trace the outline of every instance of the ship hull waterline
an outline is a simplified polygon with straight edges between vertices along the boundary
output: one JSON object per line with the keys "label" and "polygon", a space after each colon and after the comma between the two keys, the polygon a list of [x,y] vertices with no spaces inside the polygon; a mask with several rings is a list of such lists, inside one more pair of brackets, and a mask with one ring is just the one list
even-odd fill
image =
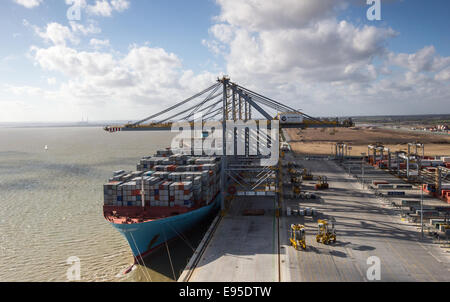
{"label": "ship hull waterline", "polygon": [[210,215],[215,213],[219,210],[221,202],[221,194],[219,193],[211,203],[198,209],[179,215],[153,220],[146,222],[131,224],[120,224],[108,222],[123,235],[127,241],[133,254],[134,260],[134,264],[123,273],[127,274],[134,265],[143,262],[143,258],[147,256],[167,242],[178,237],[188,231],[192,229]]}

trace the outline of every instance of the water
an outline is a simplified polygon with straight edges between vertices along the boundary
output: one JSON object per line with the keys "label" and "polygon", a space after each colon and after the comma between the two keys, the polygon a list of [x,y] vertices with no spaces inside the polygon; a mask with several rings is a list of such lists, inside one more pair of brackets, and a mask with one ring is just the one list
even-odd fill
{"label": "water", "polygon": [[132,255],[125,239],[105,221],[102,214],[103,194],[103,185],[115,170],[135,170],[137,162],[142,156],[151,155],[157,150],[169,146],[173,135],[169,132],[130,132],[108,133],[99,128],[79,127],[81,128],[0,128],[0,281],[67,281],[66,272],[70,266],[66,262],[69,257],[76,256],[81,260],[81,281],[172,281],[174,270],[177,277],[186,264],[193,250],[188,246],[198,243],[207,224],[200,227],[200,231],[190,232],[188,238],[189,244],[181,240],[176,240],[169,245],[172,255],[176,255],[173,271],[168,261],[166,249],[160,251],[143,266],[126,275],[119,274],[132,263]]}

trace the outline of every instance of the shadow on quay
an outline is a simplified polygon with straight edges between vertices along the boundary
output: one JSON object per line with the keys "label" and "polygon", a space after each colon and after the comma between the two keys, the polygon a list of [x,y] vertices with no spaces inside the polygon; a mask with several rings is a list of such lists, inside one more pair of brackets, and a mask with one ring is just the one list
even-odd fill
{"label": "shadow on quay", "polygon": [[184,238],[179,237],[172,240],[167,243],[167,247],[163,245],[147,256],[143,260],[144,264],[140,263],[134,271],[132,279],[135,281],[160,282],[174,282],[179,278],[186,266],[210,225],[214,218],[214,215],[205,220],[194,228],[181,234]]}

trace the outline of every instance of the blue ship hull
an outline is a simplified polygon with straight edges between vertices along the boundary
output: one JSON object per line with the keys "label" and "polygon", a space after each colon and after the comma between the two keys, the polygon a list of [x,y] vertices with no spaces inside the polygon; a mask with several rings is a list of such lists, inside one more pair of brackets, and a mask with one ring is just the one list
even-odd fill
{"label": "blue ship hull", "polygon": [[199,223],[211,214],[215,213],[220,207],[221,194],[218,194],[212,203],[203,207],[184,214],[168,217],[141,223],[131,224],[119,224],[111,223],[127,240],[136,261],[150,253],[158,247],[168,241],[193,228]]}

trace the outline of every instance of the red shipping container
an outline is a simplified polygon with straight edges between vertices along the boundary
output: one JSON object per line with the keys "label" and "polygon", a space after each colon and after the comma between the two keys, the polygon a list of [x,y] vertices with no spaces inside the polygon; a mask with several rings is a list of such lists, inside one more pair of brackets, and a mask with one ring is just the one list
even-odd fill
{"label": "red shipping container", "polygon": [[441,197],[445,199],[448,194],[449,192],[450,194],[450,190],[442,190],[441,193]]}
{"label": "red shipping container", "polygon": [[163,182],[161,185],[160,183],[159,190],[167,190],[169,188],[170,182],[167,181]]}
{"label": "red shipping container", "polygon": [[141,193],[140,190],[133,190],[131,195],[133,196],[137,196],[142,194]]}
{"label": "red shipping container", "polygon": [[374,180],[373,185],[384,184],[389,184],[389,182],[385,181],[375,181]]}

